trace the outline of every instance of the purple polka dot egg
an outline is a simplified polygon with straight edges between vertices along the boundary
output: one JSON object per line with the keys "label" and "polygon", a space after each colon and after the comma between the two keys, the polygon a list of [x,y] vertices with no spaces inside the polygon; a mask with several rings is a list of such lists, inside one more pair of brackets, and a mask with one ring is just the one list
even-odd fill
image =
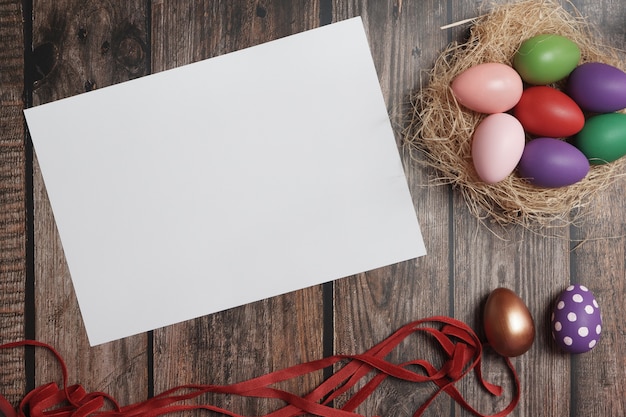
{"label": "purple polka dot egg", "polygon": [[602,320],[600,308],[592,292],[585,286],[576,284],[568,287],[559,294],[552,313],[551,322],[552,334],[557,345],[565,351],[574,354],[587,352],[596,346],[600,338],[602,327]]}

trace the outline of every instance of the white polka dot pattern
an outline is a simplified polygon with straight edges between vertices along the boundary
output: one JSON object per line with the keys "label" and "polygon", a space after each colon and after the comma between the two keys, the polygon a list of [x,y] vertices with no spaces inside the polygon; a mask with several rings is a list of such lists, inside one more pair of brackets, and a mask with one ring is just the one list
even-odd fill
{"label": "white polka dot pattern", "polygon": [[551,318],[551,324],[552,334],[558,346],[569,353],[582,353],[590,350],[597,345],[600,338],[602,327],[602,320],[599,306],[593,294],[587,287],[580,285],[570,285],[558,296]]}

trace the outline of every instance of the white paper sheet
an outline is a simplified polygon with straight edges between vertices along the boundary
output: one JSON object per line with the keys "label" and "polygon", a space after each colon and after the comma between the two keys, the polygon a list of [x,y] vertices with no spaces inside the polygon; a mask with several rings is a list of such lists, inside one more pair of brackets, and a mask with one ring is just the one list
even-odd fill
{"label": "white paper sheet", "polygon": [[424,245],[361,19],[354,18],[268,43],[26,110],[25,114],[61,238],[90,343],[95,345],[424,255]]}

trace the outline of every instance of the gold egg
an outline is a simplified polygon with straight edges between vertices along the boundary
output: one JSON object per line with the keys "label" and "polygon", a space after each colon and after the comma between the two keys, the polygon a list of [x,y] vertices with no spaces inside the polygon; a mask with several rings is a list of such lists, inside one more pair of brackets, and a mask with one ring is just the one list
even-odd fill
{"label": "gold egg", "polygon": [[506,288],[497,288],[490,293],[485,305],[483,319],[486,338],[493,349],[502,356],[511,357],[519,356],[529,350],[535,339],[535,330],[534,321],[531,314],[523,300],[512,291]]}

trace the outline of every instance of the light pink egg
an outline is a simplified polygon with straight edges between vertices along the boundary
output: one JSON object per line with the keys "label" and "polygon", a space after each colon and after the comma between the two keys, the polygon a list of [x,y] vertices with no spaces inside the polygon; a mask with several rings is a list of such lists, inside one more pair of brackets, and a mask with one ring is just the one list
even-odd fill
{"label": "light pink egg", "polygon": [[474,166],[479,177],[488,184],[494,184],[503,180],[515,169],[523,153],[525,142],[525,134],[522,125],[515,117],[505,113],[498,113],[487,116],[475,129],[472,142],[472,157]]}
{"label": "light pink egg", "polygon": [[451,88],[454,95],[460,104],[474,111],[489,114],[505,112],[514,107],[521,98],[523,90],[523,83],[519,74],[510,66],[500,63],[485,63],[471,67],[460,74],[452,81]]}

